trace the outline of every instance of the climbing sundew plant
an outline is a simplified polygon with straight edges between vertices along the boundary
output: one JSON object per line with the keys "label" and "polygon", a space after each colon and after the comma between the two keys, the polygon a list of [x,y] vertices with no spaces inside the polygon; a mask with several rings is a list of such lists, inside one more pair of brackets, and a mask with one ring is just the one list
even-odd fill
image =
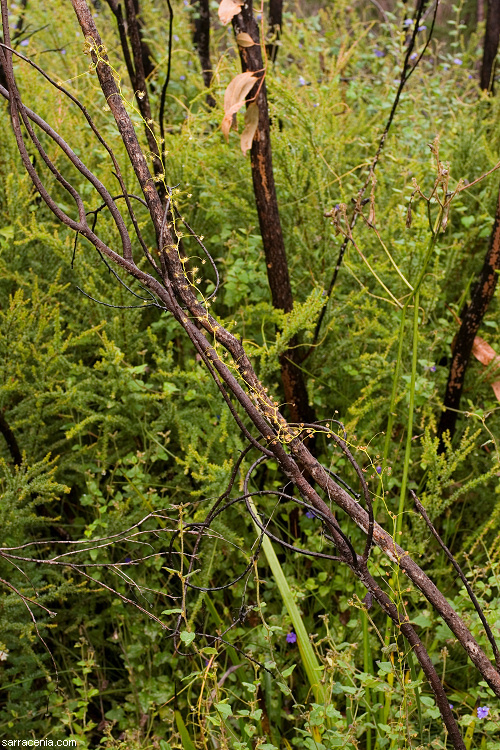
{"label": "climbing sundew plant", "polygon": [[[76,739],[79,747],[264,749],[497,748],[500,683],[498,576],[498,380],[496,354],[500,348],[493,280],[498,263],[498,100],[476,88],[477,34],[463,22],[463,10],[430,6],[298,3],[205,2],[108,2],[50,6],[33,0],[18,5],[2,0],[3,32],[0,49],[0,91],[4,126],[0,164],[0,373],[0,483],[6,535],[0,550],[3,626],[0,647],[0,738]],[[465,355],[458,407],[451,374],[462,367]],[[474,331],[468,355],[463,330]],[[445,430],[441,415],[459,415]]]}

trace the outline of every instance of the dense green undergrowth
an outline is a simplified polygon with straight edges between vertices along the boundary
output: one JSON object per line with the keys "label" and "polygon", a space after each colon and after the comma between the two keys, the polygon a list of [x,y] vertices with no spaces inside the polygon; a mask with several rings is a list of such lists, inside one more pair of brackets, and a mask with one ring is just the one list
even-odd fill
{"label": "dense green undergrowth", "polygon": [[[274,548],[310,640],[317,664],[323,702],[311,688],[290,607],[264,554],[234,586],[223,588],[249,565],[259,537],[242,502],[218,517],[200,551],[192,584],[218,588],[208,594],[192,589],[187,603],[181,600],[181,584],[192,541],[188,533],[171,537],[180,522],[199,523],[226,486],[244,443],[212,379],[171,319],[155,308],[123,309],[138,302],[111,274],[92,248],[59,226],[34,191],[18,157],[4,102],[0,169],[0,411],[14,438],[0,441],[1,523],[3,548],[40,542],[18,551],[18,562],[0,559],[0,577],[15,588],[4,586],[0,611],[0,738],[78,738],[80,748],[311,748],[447,748],[447,741],[432,695],[404,641],[375,607],[367,610],[362,589],[347,568]],[[318,420],[341,420],[376,499],[377,519],[418,559],[488,651],[486,636],[468,597],[412,506],[406,491],[415,489],[444,540],[462,564],[496,634],[500,635],[499,410],[491,384],[495,372],[471,361],[457,431],[445,458],[437,453],[436,430],[458,318],[487,249],[496,204],[498,176],[495,172],[454,199],[445,231],[439,233],[420,288],[415,357],[412,348],[413,307],[400,334],[401,304],[422,270],[432,236],[426,202],[416,199],[408,228],[408,204],[416,184],[428,195],[436,181],[436,160],[428,146],[439,136],[439,156],[450,172],[450,187],[490,171],[500,158],[499,101],[479,93],[476,82],[479,37],[460,22],[462,9],[453,10],[407,84],[377,170],[371,225],[359,220],[328,306],[319,341],[302,365]],[[239,334],[270,390],[282,401],[278,356],[295,333],[308,348],[343,237],[326,212],[345,203],[348,212],[375,152],[394,99],[404,54],[403,5],[381,23],[375,9],[340,3],[326,9],[289,3],[277,61],[268,71],[274,166],[296,309],[287,317],[272,308],[248,164],[233,133],[226,145],[219,129],[224,89],[239,69],[232,31],[215,26],[213,38],[215,110],[207,108],[186,4],[173,3],[175,16],[171,82],[168,89],[167,182],[176,188],[177,206],[214,255],[223,283],[212,308],[225,325]],[[386,578],[394,600],[407,609],[433,659],[470,748],[498,748],[499,708],[448,630],[377,548],[372,551],[372,570]],[[107,107],[83,56],[83,41],[68,8],[34,2],[29,2],[20,49],[80,96],[118,155],[130,192],[138,191]],[[56,128],[111,190],[117,189],[111,165],[75,107],[23,62],[15,63],[25,101]],[[259,498],[259,508],[284,538],[315,551],[329,550],[318,520],[289,503]],[[145,29],[158,68],[151,97],[156,108],[166,62],[166,4],[143,3]],[[110,14],[101,6],[96,16],[127,101],[133,99]],[[356,480],[343,455],[318,436],[315,447],[318,457],[354,487]],[[271,461],[255,473],[253,489],[284,487],[286,479]],[[493,301],[479,334],[499,352],[498,300]],[[200,262],[193,239],[184,238],[205,295],[213,290],[214,274]],[[156,617],[173,626],[180,611],[187,613],[178,651]],[[103,211],[97,225],[109,244],[117,240]],[[67,197],[48,174],[46,184],[70,212]],[[100,203],[75,177],[90,211]],[[137,214],[147,242],[155,243],[145,215]],[[236,479],[235,498],[253,458],[247,458]],[[410,405],[413,421],[408,462],[405,453]],[[75,179],[52,144],[50,156]],[[57,566],[25,560],[55,558]],[[477,706],[490,708],[488,717],[478,717]],[[360,531],[344,524],[356,542]],[[23,463],[14,465],[16,445]],[[86,296],[121,308],[104,307]]]}

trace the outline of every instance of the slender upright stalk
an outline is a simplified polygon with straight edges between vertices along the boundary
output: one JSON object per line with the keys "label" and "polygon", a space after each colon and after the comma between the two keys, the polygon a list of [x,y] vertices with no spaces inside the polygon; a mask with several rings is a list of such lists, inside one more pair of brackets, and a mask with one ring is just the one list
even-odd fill
{"label": "slender upright stalk", "polygon": [[[256,101],[259,111],[258,127],[251,149],[251,164],[253,184],[259,222],[266,262],[266,268],[273,306],[287,313],[293,309],[293,297],[279,210],[273,170],[269,115],[265,79],[258,82],[246,98],[251,99],[257,95]],[[298,341],[295,336],[290,342],[289,349],[280,356],[281,376],[292,422],[310,422],[314,420],[313,411],[309,403],[307,391],[302,371],[299,367],[301,358],[299,354]],[[240,47],[240,56],[243,72],[250,71],[264,73],[264,65],[259,30],[253,14],[252,0],[247,0],[240,13],[233,18],[234,34],[248,33],[256,44],[248,47]]]}

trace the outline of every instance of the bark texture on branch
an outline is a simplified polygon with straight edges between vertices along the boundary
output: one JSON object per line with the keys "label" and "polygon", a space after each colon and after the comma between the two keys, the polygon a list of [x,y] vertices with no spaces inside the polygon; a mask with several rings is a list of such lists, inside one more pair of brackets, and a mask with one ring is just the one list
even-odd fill
{"label": "bark texture on branch", "polygon": [[107,0],[108,4],[115,16],[117,24],[123,54],[127,69],[136,98],[138,108],[144,121],[144,129],[150,153],[154,156],[153,164],[156,175],[163,172],[158,145],[153,129],[152,113],[147,82],[154,69],[154,65],[149,47],[142,37],[142,27],[139,16],[139,5],[138,0],[124,0],[125,10],[125,19],[123,16],[121,3],[116,0]]}
{"label": "bark texture on branch", "polygon": [[22,455],[14,433],[4,416],[4,412],[0,409],[0,432],[3,436],[5,440],[13,461],[14,465],[21,465],[22,461]]}
{"label": "bark texture on branch", "polygon": [[496,59],[498,51],[500,36],[500,0],[488,0],[487,16],[486,21],[482,64],[480,78],[480,85],[483,90],[494,90],[494,79],[496,64]]}
{"label": "bark texture on branch", "polygon": [[[287,313],[293,310],[293,297],[274,178],[266,81],[260,79],[246,99],[251,100],[257,95],[256,101],[259,111],[258,128],[251,147],[251,164],[254,192],[266,262],[266,268],[273,306]],[[290,342],[288,350],[283,353],[280,358],[281,373],[285,396],[289,409],[292,422],[314,422],[314,413],[309,403],[307,391],[302,371],[299,367],[301,361],[298,338],[294,337]],[[248,0],[233,20],[234,33],[248,33],[256,44],[248,47],[240,47],[240,56],[243,72],[250,71],[265,74],[260,41],[259,29],[255,20],[251,0]]]}
{"label": "bark texture on branch", "polygon": [[269,23],[271,36],[273,37],[273,41],[267,45],[267,53],[273,64],[276,60],[279,48],[278,42],[280,41],[283,19],[283,0],[270,0],[269,5]]}
{"label": "bark texture on branch", "polygon": [[445,448],[443,439],[444,433],[448,432],[451,440],[455,431],[467,367],[470,360],[474,340],[494,294],[497,285],[500,268],[500,189],[499,189],[495,219],[489,242],[489,247],[477,282],[473,290],[471,300],[465,312],[462,316],[462,322],[455,341],[451,365],[443,404],[445,409],[441,416],[438,429],[438,434],[440,441],[440,451],[444,452]]}
{"label": "bark texture on branch", "polygon": [[[192,0],[192,5],[195,9],[193,36],[193,42],[198,54],[201,66],[203,81],[206,88],[210,88],[212,80],[213,73],[210,56],[210,15],[209,0]],[[212,94],[208,93],[206,97],[207,104],[212,108],[217,104]]]}

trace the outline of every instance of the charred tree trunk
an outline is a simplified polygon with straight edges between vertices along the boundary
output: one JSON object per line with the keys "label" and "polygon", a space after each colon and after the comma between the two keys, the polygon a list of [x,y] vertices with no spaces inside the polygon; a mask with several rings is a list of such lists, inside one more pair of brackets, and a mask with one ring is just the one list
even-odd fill
{"label": "charred tree trunk", "polygon": [[5,418],[3,411],[0,409],[0,432],[4,438],[12,458],[14,465],[20,466],[22,462],[22,455],[14,433]]}
{"label": "charred tree trunk", "polygon": [[[209,0],[192,0],[192,4],[195,10],[193,37],[193,42],[198,54],[201,66],[204,84],[206,88],[210,88],[213,74],[210,57],[210,17]],[[209,92],[206,97],[207,104],[212,108],[215,107],[216,101]]]}
{"label": "charred tree trunk", "polygon": [[270,0],[269,7],[269,21],[270,31],[272,35],[273,41],[267,45],[267,53],[271,61],[274,63],[278,53],[279,46],[277,43],[280,39],[282,26],[283,6],[283,0]]}
{"label": "charred tree trunk", "polygon": [[[265,79],[260,78],[246,99],[252,99],[257,95],[256,103],[259,111],[258,127],[251,148],[251,164],[254,192],[265,256],[268,280],[274,307],[287,313],[293,310],[293,299],[273,172],[269,117]],[[301,360],[298,347],[298,341],[295,336],[290,342],[289,348],[280,358],[281,373],[286,402],[288,403],[292,422],[314,422],[314,414],[308,400],[307,391],[302,372],[298,366]],[[233,26],[236,35],[243,32],[249,34],[255,43],[253,46],[240,47],[240,55],[243,72],[250,71],[264,73],[258,26],[254,18],[251,0],[248,0],[239,14],[233,18]]]}
{"label": "charred tree trunk", "polygon": [[484,19],[484,0],[477,0],[477,24],[483,23]]}
{"label": "charred tree trunk", "polygon": [[494,78],[496,63],[496,58],[498,51],[500,35],[500,0],[489,0],[488,4],[482,62],[480,80],[480,85],[483,90],[494,91]]}
{"label": "charred tree trunk", "polygon": [[142,62],[145,78],[150,79],[155,68],[154,58],[148,43],[145,41],[143,32],[144,28],[140,13],[141,13],[139,4],[139,0],[134,0],[134,7],[140,38]]}
{"label": "charred tree trunk", "polygon": [[155,173],[159,174],[162,170],[157,141],[151,128],[152,118],[151,108],[146,79],[152,73],[154,66],[149,48],[142,38],[140,22],[138,16],[139,7],[138,0],[125,0],[125,19],[123,16],[121,3],[116,0],[107,0],[108,4],[116,18],[122,50],[128,73],[136,96],[139,110],[144,121],[144,128],[149,150],[155,156],[154,165]]}
{"label": "charred tree trunk", "polygon": [[466,371],[471,354],[473,343],[496,288],[500,266],[500,190],[499,192],[495,220],[490,238],[488,251],[478,280],[473,291],[471,301],[462,317],[462,322],[455,343],[446,390],[444,401],[445,409],[442,413],[438,429],[438,434],[440,441],[440,452],[444,452],[445,448],[443,440],[444,433],[448,432],[451,440],[455,430]]}

